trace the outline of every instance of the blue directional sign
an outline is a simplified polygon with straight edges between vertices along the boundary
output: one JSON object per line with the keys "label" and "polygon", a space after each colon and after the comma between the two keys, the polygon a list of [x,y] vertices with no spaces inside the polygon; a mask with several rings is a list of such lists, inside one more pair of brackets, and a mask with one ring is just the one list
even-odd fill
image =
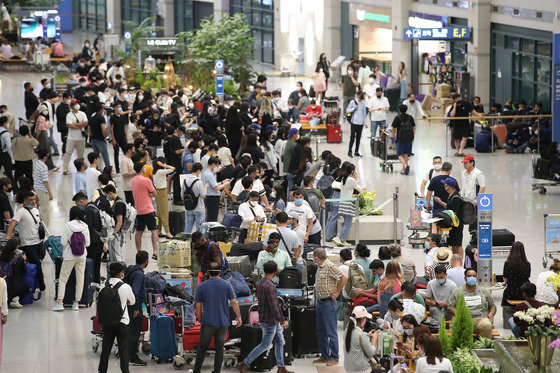
{"label": "blue directional sign", "polygon": [[216,95],[221,96],[225,95],[224,94],[224,89],[223,76],[216,76]]}
{"label": "blue directional sign", "polygon": [[224,68],[224,60],[215,60],[215,70],[223,70]]}
{"label": "blue directional sign", "polygon": [[404,28],[404,39],[408,39],[410,40],[414,39],[423,40],[436,40],[459,39],[471,39],[471,32],[470,28],[466,27],[444,27],[442,28]]}
{"label": "blue directional sign", "polygon": [[478,204],[478,252],[479,259],[492,259],[492,218],[493,198],[492,194],[478,194],[477,200]]}
{"label": "blue directional sign", "polygon": [[493,206],[492,205],[492,194],[478,194],[478,199],[477,197],[478,205],[478,209],[481,210],[492,210]]}

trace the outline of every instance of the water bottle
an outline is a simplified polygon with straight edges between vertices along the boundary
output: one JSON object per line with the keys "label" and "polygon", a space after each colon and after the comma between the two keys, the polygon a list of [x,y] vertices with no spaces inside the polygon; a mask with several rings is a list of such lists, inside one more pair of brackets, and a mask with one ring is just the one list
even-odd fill
{"label": "water bottle", "polygon": [[383,339],[383,355],[388,356],[391,354],[391,339],[387,334]]}

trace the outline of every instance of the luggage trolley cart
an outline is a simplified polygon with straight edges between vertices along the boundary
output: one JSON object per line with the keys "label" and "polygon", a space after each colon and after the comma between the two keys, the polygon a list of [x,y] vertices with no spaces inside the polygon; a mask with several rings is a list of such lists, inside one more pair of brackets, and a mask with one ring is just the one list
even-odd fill
{"label": "luggage trolley cart", "polygon": [[543,267],[546,268],[547,266],[549,258],[551,260],[556,256],[560,256],[560,214],[544,214],[544,244]]}
{"label": "luggage trolley cart", "polygon": [[396,144],[392,140],[392,135],[385,130],[383,130],[380,138],[372,138],[371,143],[372,156],[380,158],[380,166],[383,172],[389,173],[393,173],[393,166],[395,163],[399,163],[396,150]]}
{"label": "luggage trolley cart", "polygon": [[[411,235],[408,238],[409,242],[413,248],[419,247],[423,246],[426,239],[431,230],[431,224],[426,221],[431,218],[431,214],[429,213],[427,208],[426,201],[422,199],[421,200],[416,192],[415,194],[415,201],[414,205],[410,208],[410,217],[409,222],[407,228],[412,231]],[[420,234],[424,232],[427,234]]]}
{"label": "luggage trolley cart", "polygon": [[538,189],[540,194],[546,194],[547,191],[546,186],[555,186],[560,185],[560,180],[550,179],[555,176],[550,174],[551,161],[541,158],[539,154],[532,153],[532,157],[533,177],[534,181],[532,185],[532,189],[533,191]]}

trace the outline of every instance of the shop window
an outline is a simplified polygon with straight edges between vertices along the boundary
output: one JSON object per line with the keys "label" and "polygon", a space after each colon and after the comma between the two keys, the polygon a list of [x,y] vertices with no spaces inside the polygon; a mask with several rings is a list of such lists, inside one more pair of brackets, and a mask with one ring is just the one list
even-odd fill
{"label": "shop window", "polygon": [[273,37],[273,33],[271,32],[263,32],[263,38],[262,42],[263,48],[263,62],[272,64],[274,60]]}
{"label": "shop window", "polygon": [[266,28],[273,28],[273,13],[263,12],[262,23],[263,27]]}
{"label": "shop window", "polygon": [[273,9],[273,1],[271,0],[262,0],[262,7],[265,9]]}
{"label": "shop window", "polygon": [[536,103],[541,103],[543,106],[544,110],[550,110],[551,92],[551,87],[546,85],[538,85],[537,88],[537,96],[535,102]]}
{"label": "shop window", "polygon": [[519,54],[517,53],[512,53],[512,76],[517,77],[519,77]]}
{"label": "shop window", "polygon": [[252,21],[251,25],[257,27],[261,27],[261,12],[257,10],[258,11],[253,10],[252,17]]}
{"label": "shop window", "polygon": [[520,49],[522,52],[533,53],[534,53],[534,42],[533,40],[525,39],[521,39],[520,45]]}
{"label": "shop window", "polygon": [[537,60],[537,82],[543,84],[550,84],[551,82],[551,60],[549,59],[544,58],[540,58],[538,59]]}
{"label": "shop window", "polygon": [[[512,82],[512,97],[510,98],[516,98],[520,97],[519,92],[520,81],[517,79],[513,79]],[[506,99],[507,100],[509,97],[504,99],[504,104]]]}
{"label": "shop window", "polygon": [[494,46],[500,48],[504,48],[505,46],[505,35],[496,33],[493,34],[494,42]]}
{"label": "shop window", "polygon": [[520,96],[514,96],[514,98],[518,97],[518,98],[523,100],[529,104],[534,102],[534,85],[533,81],[521,81],[521,89]]}
{"label": "shop window", "polygon": [[522,55],[521,58],[521,77],[522,79],[534,81],[535,77],[534,76],[534,72],[535,58],[532,56]]}
{"label": "shop window", "polygon": [[552,43],[548,42],[538,41],[536,41],[536,53],[541,55],[550,56],[552,53]]}
{"label": "shop window", "polygon": [[518,37],[506,36],[505,38],[506,44],[506,48],[518,50],[519,48],[519,39]]}

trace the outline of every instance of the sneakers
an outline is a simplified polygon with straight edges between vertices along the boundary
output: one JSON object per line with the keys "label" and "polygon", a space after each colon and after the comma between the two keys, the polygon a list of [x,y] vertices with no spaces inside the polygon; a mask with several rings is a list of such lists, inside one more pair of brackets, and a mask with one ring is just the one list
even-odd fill
{"label": "sneakers", "polygon": [[136,366],[146,366],[147,364],[148,363],[142,360],[138,357],[135,358],[129,361],[129,365]]}
{"label": "sneakers", "polygon": [[353,154],[358,157],[364,157],[360,154],[362,153],[357,152]]}
{"label": "sneakers", "polygon": [[79,311],[79,304],[77,303],[73,303],[72,307],[72,311]]}
{"label": "sneakers", "polygon": [[68,168],[64,168],[63,173],[63,175],[68,175],[69,173]]}
{"label": "sneakers", "polygon": [[348,153],[348,157],[353,158],[352,152],[350,150]]}
{"label": "sneakers", "polygon": [[314,363],[312,364],[316,364],[327,363],[328,360],[323,358],[324,357],[320,357],[312,362]]}
{"label": "sneakers", "polygon": [[34,300],[38,300],[40,297],[41,290],[40,288],[36,288],[34,292],[33,297]]}
{"label": "sneakers", "polygon": [[333,243],[338,246],[342,246],[342,243],[338,237],[334,237],[332,240]]}
{"label": "sneakers", "polygon": [[20,309],[23,308],[23,305],[20,304],[19,301],[12,301],[9,305],[10,308]]}
{"label": "sneakers", "polygon": [[57,303],[53,308],[52,310],[56,312],[60,312],[64,311],[64,307],[63,304]]}
{"label": "sneakers", "polygon": [[349,243],[350,242],[345,241],[341,243],[341,246],[346,247],[350,247],[353,245]]}
{"label": "sneakers", "polygon": [[335,366],[339,364],[340,363],[336,360],[328,360],[326,363],[327,366]]}

